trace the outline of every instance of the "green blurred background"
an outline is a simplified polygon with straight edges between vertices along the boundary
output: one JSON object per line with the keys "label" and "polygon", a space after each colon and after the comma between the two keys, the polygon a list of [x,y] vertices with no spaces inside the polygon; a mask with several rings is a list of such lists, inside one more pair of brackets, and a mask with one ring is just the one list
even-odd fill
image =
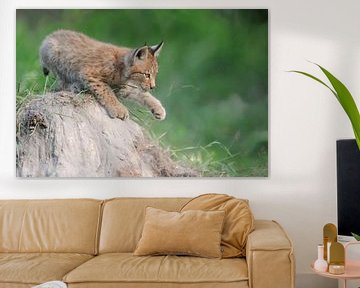
{"label": "green blurred background", "polygon": [[132,47],[142,46],[145,42],[151,46],[163,40],[165,44],[159,57],[159,72],[157,80],[157,88],[153,93],[163,104],[167,111],[167,117],[162,123],[152,119],[150,113],[131,103],[131,109],[134,118],[148,128],[153,138],[160,142],[178,161],[184,161],[199,171],[204,176],[252,176],[259,177],[268,175],[268,10],[263,10],[87,10],[17,10],[16,42],[17,96],[17,109],[29,95],[40,94],[56,87],[55,79],[49,79],[45,87],[45,79],[40,68],[38,57],[38,50],[43,37],[57,29],[69,29],[82,32],[101,41],[108,42],[121,46]]}

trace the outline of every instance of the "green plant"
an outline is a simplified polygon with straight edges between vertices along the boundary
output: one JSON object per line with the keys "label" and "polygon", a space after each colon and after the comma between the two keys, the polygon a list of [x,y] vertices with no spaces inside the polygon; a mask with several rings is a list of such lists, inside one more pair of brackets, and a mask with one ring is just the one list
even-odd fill
{"label": "green plant", "polygon": [[288,72],[293,72],[301,74],[306,76],[320,83],[329,89],[335,96],[343,108],[351,122],[354,133],[359,150],[360,150],[360,114],[353,97],[349,91],[344,84],[323,67],[315,63],[314,64],[318,66],[325,75],[330,82],[332,86],[332,88],[324,82],[318,78],[308,73],[301,71],[293,70]]}
{"label": "green plant", "polygon": [[358,241],[360,241],[360,235],[353,233],[351,233],[354,238]]}

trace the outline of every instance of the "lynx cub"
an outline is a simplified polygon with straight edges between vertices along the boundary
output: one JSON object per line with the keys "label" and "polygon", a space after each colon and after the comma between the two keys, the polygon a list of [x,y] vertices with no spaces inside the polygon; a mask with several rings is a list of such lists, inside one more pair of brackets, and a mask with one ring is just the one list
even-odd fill
{"label": "lynx cub", "polygon": [[40,59],[43,69],[44,74],[47,75],[51,72],[57,77],[62,89],[75,91],[88,90],[93,93],[101,105],[104,106],[111,118],[115,118],[126,119],[129,115],[127,108],[119,102],[114,91],[118,91],[118,95],[127,98],[132,99],[147,107],[153,114],[156,119],[162,120],[166,117],[166,112],[159,100],[150,94],[149,90],[155,88],[155,81],[158,70],[157,58],[163,45],[163,42],[154,46],[144,46],[134,49],[116,46],[94,40],[83,34],[78,32],[63,30],[59,30],[47,36],[42,43],[40,50]]}

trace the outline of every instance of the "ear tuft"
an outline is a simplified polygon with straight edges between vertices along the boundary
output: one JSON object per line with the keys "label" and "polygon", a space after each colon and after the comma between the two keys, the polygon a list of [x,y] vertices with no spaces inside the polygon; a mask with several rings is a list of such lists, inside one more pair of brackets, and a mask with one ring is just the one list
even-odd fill
{"label": "ear tuft", "polygon": [[157,45],[151,46],[149,47],[152,54],[156,57],[158,57],[163,46],[164,42],[162,41],[160,41],[162,42]]}

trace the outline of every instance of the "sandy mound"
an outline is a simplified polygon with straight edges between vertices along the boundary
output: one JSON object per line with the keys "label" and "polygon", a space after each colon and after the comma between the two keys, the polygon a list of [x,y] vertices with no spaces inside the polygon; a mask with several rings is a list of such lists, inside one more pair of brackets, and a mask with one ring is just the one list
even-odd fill
{"label": "sandy mound", "polygon": [[132,176],[141,177],[174,176],[178,177],[197,176],[196,172],[173,161],[166,151],[151,141],[144,129],[130,119],[123,121],[119,119],[111,119],[103,108],[89,95],[78,96],[69,92],[57,92],[35,97],[20,109],[17,116],[17,176],[22,177],[128,177]]}

